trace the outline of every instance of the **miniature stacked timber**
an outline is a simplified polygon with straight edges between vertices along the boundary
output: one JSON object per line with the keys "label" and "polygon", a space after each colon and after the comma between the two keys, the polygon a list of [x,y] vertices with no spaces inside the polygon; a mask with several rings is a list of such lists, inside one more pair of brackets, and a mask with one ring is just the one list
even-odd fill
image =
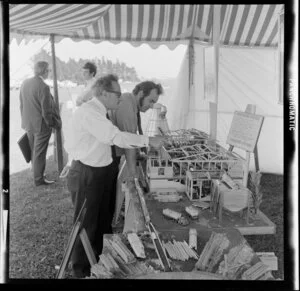
{"label": "miniature stacked timber", "polygon": [[214,267],[220,260],[224,250],[228,247],[230,242],[225,234],[213,232],[209,240],[206,244],[202,252],[198,261],[195,266],[199,270],[211,272]]}
{"label": "miniature stacked timber", "polygon": [[[113,235],[111,239],[105,238],[104,237],[103,252],[99,257],[99,262],[91,267],[91,272],[93,277],[100,278],[122,278],[142,275],[153,272],[155,270],[150,266],[149,266],[144,262],[137,261],[135,257],[122,241],[118,235]],[[129,242],[133,248],[134,252],[137,252],[137,255],[145,258],[145,254],[143,253],[143,249],[137,240],[135,236],[137,234],[129,234]]]}
{"label": "miniature stacked timber", "polygon": [[217,273],[222,274],[227,277],[227,278],[232,280],[241,279],[241,276],[243,272],[244,272],[251,267],[251,264],[255,255],[254,251],[250,248],[245,239],[243,239],[239,244],[231,248],[228,253],[224,255],[224,257],[223,261],[219,264],[219,269],[218,267]]}
{"label": "miniature stacked timber", "polygon": [[156,193],[153,195],[155,200],[158,200],[160,202],[177,202],[181,200],[182,200],[182,196],[180,195],[176,192],[171,193],[167,192],[165,193]]}
{"label": "miniature stacked timber", "polygon": [[197,250],[197,230],[193,228],[192,227],[189,231],[189,246],[194,249]]}
{"label": "miniature stacked timber", "polygon": [[261,262],[251,247],[247,243],[243,237],[237,245],[230,247],[231,243],[225,233],[217,233],[213,232],[211,235],[202,252],[199,259],[195,265],[196,269],[222,275],[224,277],[231,280],[264,280],[273,278],[270,272],[270,268]]}
{"label": "miniature stacked timber", "polygon": [[247,280],[256,280],[258,279],[267,273],[269,270],[267,266],[261,262],[257,262],[256,264],[251,267],[242,274],[242,279]]}
{"label": "miniature stacked timber", "polygon": [[165,242],[167,243],[163,242],[163,246],[164,248],[167,252],[170,258],[176,260],[186,261],[192,258],[197,260],[199,257],[197,253],[184,241],[183,242],[179,241],[173,240],[173,244],[171,241]]}
{"label": "miniature stacked timber", "polygon": [[133,232],[134,233],[129,233],[127,234],[127,238],[132,248],[135,253],[136,256],[140,258],[146,258],[145,253],[144,247],[140,239],[137,234]]}

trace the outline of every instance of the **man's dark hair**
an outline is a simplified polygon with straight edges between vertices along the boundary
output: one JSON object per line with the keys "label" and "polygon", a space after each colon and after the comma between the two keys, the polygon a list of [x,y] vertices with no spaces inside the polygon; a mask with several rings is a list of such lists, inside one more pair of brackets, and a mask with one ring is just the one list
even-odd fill
{"label": "man's dark hair", "polygon": [[116,75],[110,74],[108,75],[106,75],[96,80],[92,87],[93,90],[96,96],[100,96],[103,90],[112,90],[112,82],[118,82],[118,78]]}
{"label": "man's dark hair", "polygon": [[94,76],[95,76],[97,72],[97,68],[95,64],[90,62],[87,62],[83,67],[83,69],[88,69],[91,75],[92,73],[94,78]]}
{"label": "man's dark hair", "polygon": [[156,89],[157,90],[157,94],[159,95],[163,94],[163,89],[161,85],[162,84],[155,84],[154,82],[150,81],[145,81],[136,85],[132,92],[135,96],[136,95],[140,92],[138,91],[143,91],[143,99],[147,97],[150,93],[152,89]]}

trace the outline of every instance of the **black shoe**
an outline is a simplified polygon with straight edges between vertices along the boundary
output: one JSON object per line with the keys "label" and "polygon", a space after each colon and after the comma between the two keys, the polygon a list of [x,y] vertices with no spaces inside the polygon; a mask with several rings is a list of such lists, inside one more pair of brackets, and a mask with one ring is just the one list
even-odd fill
{"label": "black shoe", "polygon": [[46,185],[50,185],[56,182],[52,180],[48,180],[44,178],[44,180],[42,180],[42,181],[35,184],[37,186]]}

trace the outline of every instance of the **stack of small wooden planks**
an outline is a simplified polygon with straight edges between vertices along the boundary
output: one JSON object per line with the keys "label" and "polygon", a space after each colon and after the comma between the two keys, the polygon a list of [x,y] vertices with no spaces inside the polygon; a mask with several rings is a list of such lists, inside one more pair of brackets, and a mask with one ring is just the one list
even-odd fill
{"label": "stack of small wooden planks", "polygon": [[198,261],[195,266],[199,270],[211,272],[214,267],[220,260],[223,254],[223,251],[228,247],[230,242],[229,241],[226,235],[227,234],[217,233],[213,232],[209,240],[206,244],[202,252]]}
{"label": "stack of small wooden planks", "polygon": [[177,202],[181,200],[182,200],[182,196],[179,194],[175,192],[173,193],[165,192],[167,193],[156,193],[153,195],[155,200],[158,200],[160,202]]}
{"label": "stack of small wooden planks", "polygon": [[256,280],[263,277],[264,279],[263,275],[265,275],[269,270],[267,266],[261,262],[257,262],[256,264],[251,267],[242,274],[242,279],[247,280]]}
{"label": "stack of small wooden planks", "polygon": [[196,269],[203,271],[212,272],[216,274],[219,274],[231,280],[264,280],[272,277],[270,270],[267,266],[260,261],[257,261],[254,265],[255,259],[255,254],[252,248],[247,243],[245,239],[243,239],[237,244],[230,247],[230,241],[225,233],[217,233],[213,232],[211,235],[202,252],[199,259],[195,265]]}
{"label": "stack of small wooden planks", "polygon": [[196,261],[199,257],[197,253],[186,243],[186,241],[180,242],[182,241],[177,241],[173,240],[173,244],[171,241],[166,242],[163,242],[163,246],[166,251],[171,259],[185,261],[191,258],[196,259]]}
{"label": "stack of small wooden planks", "polygon": [[99,257],[99,262],[91,267],[91,271],[92,275],[97,278],[122,278],[140,275],[155,271],[152,267],[143,262],[137,261],[135,257],[132,253],[126,246],[118,235],[113,235],[111,239],[104,238],[103,253]]}

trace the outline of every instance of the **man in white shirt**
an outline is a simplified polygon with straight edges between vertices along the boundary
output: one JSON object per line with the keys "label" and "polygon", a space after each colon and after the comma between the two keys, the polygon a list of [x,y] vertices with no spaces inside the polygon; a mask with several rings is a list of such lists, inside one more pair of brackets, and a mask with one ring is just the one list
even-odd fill
{"label": "man in white shirt", "polygon": [[[163,141],[163,137],[149,137],[120,131],[107,117],[107,110],[112,109],[116,109],[121,95],[120,88],[117,77],[113,75],[107,75],[97,80],[92,88],[93,98],[89,101],[81,105],[75,112],[73,116],[72,133],[73,140],[69,150],[73,160],[67,176],[67,183],[75,210],[74,217],[74,223],[76,219],[85,199],[86,199],[86,213],[83,225],[87,232],[88,236],[97,258],[102,253],[103,238],[103,234],[109,231],[109,222],[108,206],[110,202],[110,189],[112,181],[111,173],[112,159],[111,146],[116,145],[123,148],[133,148],[146,147],[150,145],[156,148],[160,147]],[[81,241],[79,239],[75,244],[71,259],[72,263],[73,275],[78,278],[90,275],[90,266],[84,251]]]}
{"label": "man in white shirt", "polygon": [[90,62],[87,62],[83,67],[83,76],[86,82],[85,87],[82,93],[77,97],[76,102],[76,106],[80,106],[81,105],[85,102],[89,101],[93,96],[92,91],[91,89],[96,80],[95,75],[96,77],[97,69],[97,68],[95,64]]}

